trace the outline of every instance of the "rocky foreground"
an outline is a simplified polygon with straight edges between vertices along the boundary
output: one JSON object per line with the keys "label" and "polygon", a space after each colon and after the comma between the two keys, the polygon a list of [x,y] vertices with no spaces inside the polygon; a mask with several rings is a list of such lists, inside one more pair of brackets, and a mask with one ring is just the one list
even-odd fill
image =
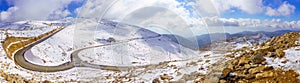
{"label": "rocky foreground", "polygon": [[[297,77],[300,75],[293,70],[284,70],[280,68],[275,68],[271,66],[267,66],[268,62],[267,64],[265,57],[281,58],[285,57],[285,53],[284,50],[286,50],[292,47],[295,47],[300,45],[298,41],[300,37],[299,33],[290,32],[292,33],[287,33],[281,36],[275,37],[263,43],[252,48],[245,47],[241,49],[233,50],[232,54],[227,55],[227,57],[234,57],[234,58],[234,59],[228,61],[224,63],[218,63],[214,64],[217,66],[210,68],[213,70],[207,76],[205,82],[211,82],[230,83],[234,82],[245,83],[251,82],[258,83],[299,83],[300,81]],[[235,58],[234,54],[240,54],[240,56],[236,57]],[[286,64],[286,61],[281,62]]]}

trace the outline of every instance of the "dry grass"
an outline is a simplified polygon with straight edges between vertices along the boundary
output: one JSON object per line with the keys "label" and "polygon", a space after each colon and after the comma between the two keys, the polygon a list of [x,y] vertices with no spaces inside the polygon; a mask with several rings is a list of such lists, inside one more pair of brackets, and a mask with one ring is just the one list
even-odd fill
{"label": "dry grass", "polygon": [[63,28],[58,28],[56,29],[55,29],[51,31],[36,37],[16,37],[12,36],[6,37],[2,43],[2,45],[7,55],[10,59],[13,59],[13,54],[20,49],[25,47],[30,44],[31,44],[36,41],[44,38],[49,36],[50,35],[51,35],[56,32],[62,29]]}

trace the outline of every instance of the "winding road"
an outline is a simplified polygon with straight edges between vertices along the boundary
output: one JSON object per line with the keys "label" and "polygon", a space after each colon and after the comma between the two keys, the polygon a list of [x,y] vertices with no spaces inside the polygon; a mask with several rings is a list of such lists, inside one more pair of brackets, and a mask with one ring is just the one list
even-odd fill
{"label": "winding road", "polygon": [[[59,28],[54,30],[50,33],[49,32],[40,36],[32,38],[30,39],[35,39],[37,40],[33,42],[25,45],[22,44],[24,43],[17,41],[21,44],[19,45],[23,45],[25,47],[19,47],[21,48],[17,49],[8,50],[9,48],[9,45],[4,47],[6,50],[7,55],[12,55],[13,59],[17,65],[29,70],[43,72],[54,72],[66,70],[76,67],[87,67],[100,69],[104,70],[119,71],[124,71],[137,68],[144,68],[144,67],[157,65],[159,64],[152,64],[140,66],[118,66],[102,65],[92,64],[82,60],[79,58],[78,53],[80,53],[80,51],[87,49],[99,47],[106,46],[114,45],[124,43],[135,40],[142,39],[146,39],[146,38],[134,38],[117,42],[101,45],[92,46],[79,49],[76,50],[72,52],[70,56],[71,60],[71,61],[55,66],[45,66],[39,65],[32,63],[25,59],[25,53],[29,50],[34,46],[46,40],[60,31],[64,29],[65,28]],[[162,36],[160,35],[156,35],[158,36],[147,37],[148,40],[150,38],[156,38]],[[9,42],[9,44],[14,43],[11,45],[14,45],[15,42]],[[10,46],[10,47],[14,47],[12,46]],[[27,41],[29,40],[24,40]]]}

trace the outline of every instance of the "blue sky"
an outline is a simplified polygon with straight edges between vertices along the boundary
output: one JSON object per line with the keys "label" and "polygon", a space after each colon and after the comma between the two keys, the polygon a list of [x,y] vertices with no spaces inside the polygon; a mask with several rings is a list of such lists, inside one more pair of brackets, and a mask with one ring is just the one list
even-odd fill
{"label": "blue sky", "polygon": [[282,3],[286,1],[290,4],[296,7],[295,12],[296,13],[289,15],[291,16],[268,16],[262,13],[260,14],[249,14],[242,11],[238,9],[234,8],[233,7],[232,11],[229,11],[222,14],[221,17],[228,18],[248,18],[265,19],[280,19],[288,21],[296,21],[300,19],[300,0],[264,0],[263,4],[269,6],[273,8],[278,8]]}
{"label": "blue sky", "polygon": [[0,11],[5,11],[10,7],[11,7],[7,2],[6,0],[1,0],[0,3]]}
{"label": "blue sky", "polygon": [[[299,4],[300,4],[300,0],[264,0],[262,1],[264,6],[267,6],[272,8],[277,9],[285,2],[286,2],[291,5],[295,6],[295,9],[293,13],[287,16],[269,16],[267,15],[263,12],[254,14],[250,14],[236,7],[233,7],[226,11],[221,13],[219,16],[219,17],[226,18],[245,18],[260,19],[264,20],[265,19],[271,20],[272,19],[280,19],[286,21],[298,21],[300,18],[300,5],[296,5]],[[70,3],[68,5],[65,9],[69,10],[70,14],[67,16],[75,17],[78,15],[75,13],[75,9],[80,7],[84,5],[85,4],[85,0],[82,1],[73,1]],[[14,6],[14,4],[8,4],[7,0],[1,0],[0,3],[0,12],[7,11],[8,9],[9,8]],[[192,2],[196,0],[194,0],[176,0],[179,2],[186,2],[184,1]],[[183,6],[189,10],[190,6],[182,5]],[[190,12],[192,12],[191,9]]]}
{"label": "blue sky", "polygon": [[[226,30],[232,29],[232,31],[239,31],[255,29],[259,30],[280,29],[296,29],[300,28],[300,4],[300,0],[117,0],[112,7],[109,7],[109,11],[105,11],[109,5],[113,3],[113,0],[0,0],[0,22],[10,22],[26,20],[55,20],[62,19],[68,17],[74,17],[97,18],[105,13],[105,19],[116,20],[123,20],[124,17],[129,16],[133,13],[137,13],[137,16],[131,16],[133,19],[133,25],[142,25],[142,23],[156,23],[162,25],[166,27],[172,26],[181,27],[188,27],[192,26],[194,31],[200,32],[204,30],[203,26],[209,25],[208,29],[212,28],[216,33],[220,27],[227,27]],[[151,7],[146,10],[135,11],[144,8]],[[175,12],[175,14],[181,18],[176,18],[172,12]],[[182,17],[188,26],[183,23]],[[158,9],[169,9],[167,10],[156,10]],[[162,7],[157,9],[157,6]],[[199,13],[202,16],[198,16]],[[194,18],[196,17],[200,17],[202,18]],[[140,20],[137,23],[136,20]],[[214,29],[211,27],[217,27]],[[143,17],[147,17],[146,19]]]}
{"label": "blue sky", "polygon": [[70,3],[67,8],[71,13],[70,17],[71,16],[72,17],[76,17],[77,16],[75,12],[75,9],[80,7],[85,4],[85,1],[76,2],[74,1]]}

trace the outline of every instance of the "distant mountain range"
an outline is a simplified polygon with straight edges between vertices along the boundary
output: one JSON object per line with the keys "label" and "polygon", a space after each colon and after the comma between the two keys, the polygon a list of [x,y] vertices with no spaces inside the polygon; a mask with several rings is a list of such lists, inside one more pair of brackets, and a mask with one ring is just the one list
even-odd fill
{"label": "distant mountain range", "polygon": [[197,43],[194,42],[196,41],[192,41],[192,38],[185,38],[177,35],[171,34],[163,34],[163,36],[165,36],[169,38],[175,42],[178,43],[182,44],[182,45],[192,49],[197,49],[202,47],[215,41],[222,40],[227,39],[225,38],[230,38],[238,36],[243,36],[257,34],[263,34],[269,37],[272,37],[281,35],[288,32],[300,32],[300,31],[286,30],[280,30],[272,32],[260,31],[255,32],[251,31],[246,31],[233,34],[227,33],[217,33],[205,34],[196,36]]}

